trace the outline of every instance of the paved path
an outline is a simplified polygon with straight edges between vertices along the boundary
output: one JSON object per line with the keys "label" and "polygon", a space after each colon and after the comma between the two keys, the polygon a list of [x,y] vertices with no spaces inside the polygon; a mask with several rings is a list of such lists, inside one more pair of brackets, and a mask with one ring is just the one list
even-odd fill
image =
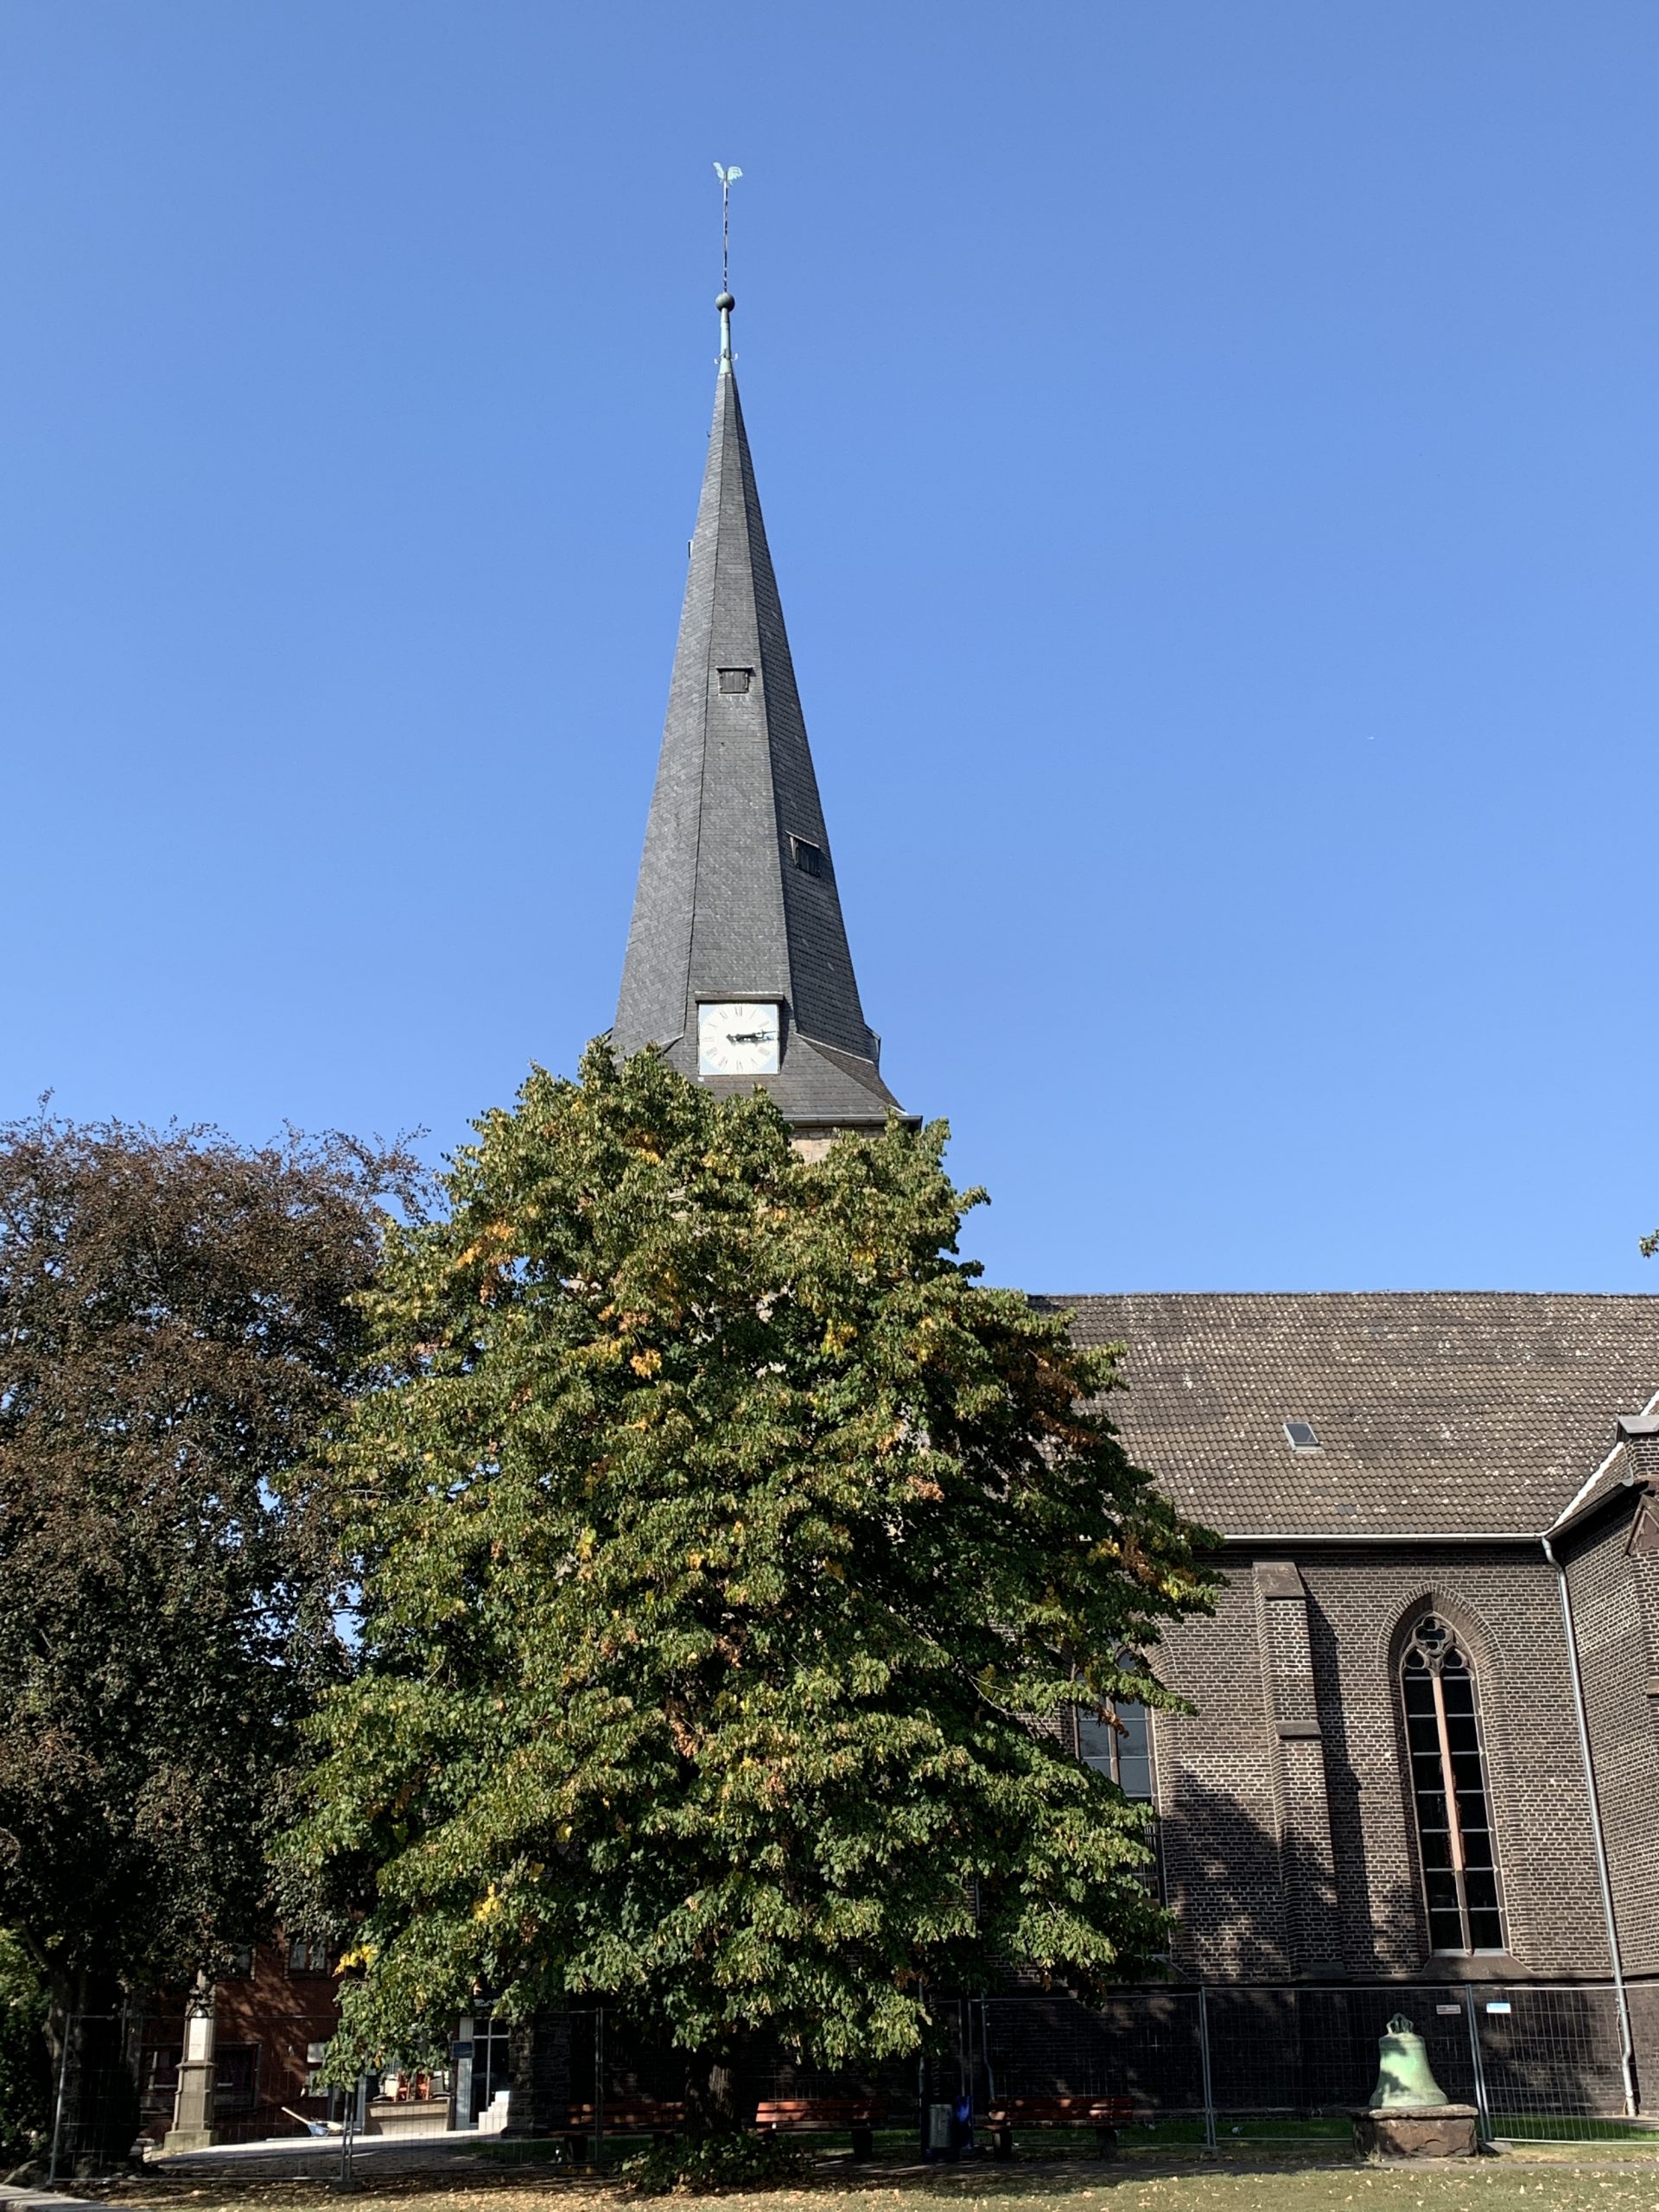
{"label": "paved path", "polygon": [[[149,2171],[244,2181],[270,2178],[330,2180],[340,2173],[341,2139],[292,2136],[215,2146],[207,2151],[167,2155],[146,2161]],[[448,2168],[477,2159],[480,2138],[471,2132],[425,2136],[354,2138],[353,2150],[353,2165],[379,2171]],[[0,2185],[0,2212],[119,2212],[118,2198],[92,2202],[75,2196],[67,2180],[58,2191]]]}
{"label": "paved path", "polygon": [[[339,2173],[342,2139],[294,2135],[156,2157],[146,2162],[150,2171],[238,2178],[321,2178]],[[467,2131],[406,2136],[360,2136],[353,2138],[353,2158],[354,2165],[372,2164],[375,2171],[442,2168],[477,2159],[480,2139],[474,2132]]]}
{"label": "paved path", "polygon": [[111,2212],[111,2207],[105,2202],[96,2203],[65,2194],[37,2189],[23,2189],[0,2183],[0,2208],[8,2212],[16,2207],[18,2212],[34,2212],[34,2208],[52,2208],[52,2212]]}

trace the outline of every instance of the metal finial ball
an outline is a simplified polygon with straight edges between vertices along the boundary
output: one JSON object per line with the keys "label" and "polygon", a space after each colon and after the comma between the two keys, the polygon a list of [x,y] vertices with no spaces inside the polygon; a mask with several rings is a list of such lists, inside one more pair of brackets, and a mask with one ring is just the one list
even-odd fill
{"label": "metal finial ball", "polygon": [[728,291],[723,291],[718,296],[715,304],[720,311],[728,311],[734,308],[735,303],[734,296]]}

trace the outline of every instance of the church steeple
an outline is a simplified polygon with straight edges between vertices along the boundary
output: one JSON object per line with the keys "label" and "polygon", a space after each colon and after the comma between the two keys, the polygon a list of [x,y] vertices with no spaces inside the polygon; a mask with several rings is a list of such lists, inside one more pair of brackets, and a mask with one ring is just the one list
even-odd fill
{"label": "church steeple", "polygon": [[801,1135],[883,1123],[894,1102],[878,1072],[879,1040],[862,1016],[730,353],[732,295],[721,294],[721,348],[711,435],[662,743],[613,1033],[623,1054],[656,1043],[674,1066],[724,1092],[766,1087]]}

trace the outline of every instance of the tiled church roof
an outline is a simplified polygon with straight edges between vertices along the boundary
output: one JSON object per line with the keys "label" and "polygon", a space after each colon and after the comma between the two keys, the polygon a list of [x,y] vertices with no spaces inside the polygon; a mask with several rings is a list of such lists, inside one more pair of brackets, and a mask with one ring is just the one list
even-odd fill
{"label": "tiled church roof", "polygon": [[1564,1527],[1586,1518],[1610,1500],[1659,1478],[1659,1415],[1645,1414],[1623,1417],[1618,1423],[1618,1448],[1610,1451],[1562,1510],[1556,1526]]}
{"label": "tiled church roof", "polygon": [[[1071,1311],[1081,1342],[1128,1344],[1110,1411],[1127,1447],[1185,1513],[1229,1535],[1546,1531],[1614,1445],[1616,1416],[1641,1410],[1659,1387],[1659,1298],[1649,1296],[1416,1292],[1338,1294],[1138,1294],[1041,1298],[1039,1305]],[[1293,1450],[1284,1424],[1310,1422],[1319,1441],[1317,1452]]]}

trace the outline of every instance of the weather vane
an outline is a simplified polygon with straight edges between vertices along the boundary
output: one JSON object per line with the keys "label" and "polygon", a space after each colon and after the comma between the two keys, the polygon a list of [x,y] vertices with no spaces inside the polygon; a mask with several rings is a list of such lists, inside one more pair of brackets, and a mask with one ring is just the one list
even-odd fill
{"label": "weather vane", "polygon": [[731,184],[742,177],[743,171],[737,166],[723,166],[716,161],[713,165],[721,184],[722,193],[722,292],[729,294],[729,194]]}

